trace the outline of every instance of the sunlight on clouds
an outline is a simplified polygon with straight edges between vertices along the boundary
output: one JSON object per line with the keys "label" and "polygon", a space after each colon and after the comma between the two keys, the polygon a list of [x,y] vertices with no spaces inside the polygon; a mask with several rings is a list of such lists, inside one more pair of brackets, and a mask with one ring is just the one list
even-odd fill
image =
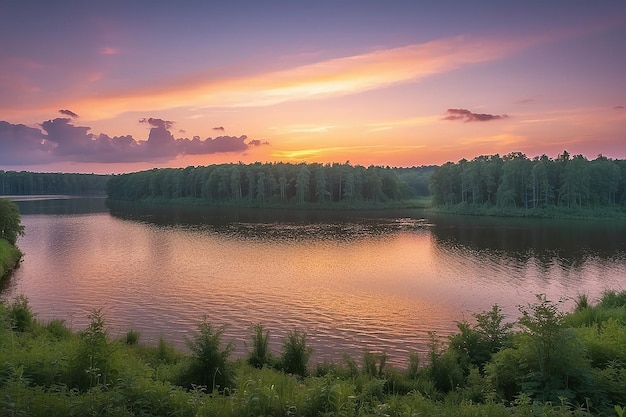
{"label": "sunlight on clouds", "polygon": [[480,39],[475,40],[460,36],[452,38],[376,51],[360,55],[333,59],[290,69],[235,79],[224,78],[207,81],[181,81],[168,87],[161,88],[148,86],[129,92],[123,92],[85,99],[71,105],[91,118],[107,118],[127,111],[158,110],[184,106],[215,107],[267,106],[285,102],[351,94],[416,80],[431,75],[449,71],[468,65],[496,59],[526,46],[529,42],[497,41]]}
{"label": "sunlight on clouds", "polygon": [[504,133],[505,134],[467,138],[463,138],[457,141],[458,144],[465,145],[481,145],[492,144],[500,146],[504,146],[523,143],[526,141],[526,137],[519,135]]}
{"label": "sunlight on clouds", "polygon": [[410,118],[388,121],[379,123],[369,124],[365,126],[372,128],[368,131],[375,132],[389,130],[398,127],[406,127],[420,125],[424,125],[438,122],[442,117],[439,115],[433,115],[429,116],[422,116]]}
{"label": "sunlight on clouds", "polygon": [[425,145],[398,146],[381,145],[369,145],[365,146],[343,146],[293,150],[285,150],[275,151],[270,154],[271,157],[277,158],[282,160],[301,161],[305,160],[309,161],[317,158],[321,158],[326,161],[331,160],[339,160],[336,158],[340,155],[354,156],[358,158],[359,154],[367,154],[368,156],[377,155],[402,154],[408,151],[413,151],[425,148]]}
{"label": "sunlight on clouds", "polygon": [[286,125],[288,126],[275,127],[271,127],[270,130],[272,130],[279,134],[304,133],[324,133],[326,132],[337,127],[333,125]]}

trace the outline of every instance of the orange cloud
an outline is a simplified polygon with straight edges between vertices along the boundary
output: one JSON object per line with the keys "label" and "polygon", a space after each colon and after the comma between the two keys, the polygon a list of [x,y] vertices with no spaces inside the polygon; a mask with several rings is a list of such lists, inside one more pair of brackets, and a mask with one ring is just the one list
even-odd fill
{"label": "orange cloud", "polygon": [[426,43],[374,51],[365,54],[333,59],[289,69],[246,77],[205,80],[182,81],[166,87],[147,87],[135,90],[82,99],[69,104],[91,118],[107,118],[127,111],[156,110],[186,106],[207,107],[267,106],[290,101],[320,98],[351,94],[417,80],[435,74],[451,71],[464,66],[497,59],[530,44],[528,41],[510,41],[475,39],[460,36]]}

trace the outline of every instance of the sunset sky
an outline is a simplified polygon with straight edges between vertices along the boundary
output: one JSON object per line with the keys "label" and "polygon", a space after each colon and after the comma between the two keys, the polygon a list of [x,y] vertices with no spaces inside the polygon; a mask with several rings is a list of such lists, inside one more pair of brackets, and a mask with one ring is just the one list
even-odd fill
{"label": "sunset sky", "polygon": [[443,163],[480,155],[520,151],[531,157],[544,154],[554,158],[564,150],[593,159],[598,155],[626,159],[626,1],[590,1],[294,1],[5,1],[0,2],[0,170],[17,170],[116,173],[170,166],[177,167],[228,162],[347,162],[363,165],[417,166]]}

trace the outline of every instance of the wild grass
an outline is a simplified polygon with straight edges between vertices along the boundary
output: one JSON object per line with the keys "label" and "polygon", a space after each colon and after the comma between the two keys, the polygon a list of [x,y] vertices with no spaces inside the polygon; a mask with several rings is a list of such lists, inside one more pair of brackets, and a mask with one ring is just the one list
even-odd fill
{"label": "wild grass", "polygon": [[[0,305],[0,416],[300,416],[565,416],[620,415],[626,402],[626,327],[620,318],[624,293],[608,291],[600,301],[590,302],[561,317],[554,304],[543,298],[523,309],[526,324],[514,330],[500,320],[501,314],[498,308],[476,315],[477,323],[465,323],[447,344],[433,340],[427,356],[410,351],[407,370],[388,366],[386,353],[365,351],[360,361],[346,355],[342,362],[311,365],[306,333],[294,330],[285,337],[280,355],[275,357],[269,348],[270,334],[260,325],[251,329],[252,348],[245,359],[231,358],[232,345],[222,340],[224,329],[203,321],[189,341],[190,354],[178,351],[162,338],[156,346],[143,346],[136,331],[116,340],[109,339],[105,318],[97,309],[91,313],[89,326],[81,332],[71,332],[61,320],[39,323],[24,297]],[[602,311],[581,321],[576,316],[590,310]],[[492,335],[502,338],[494,345]]]}

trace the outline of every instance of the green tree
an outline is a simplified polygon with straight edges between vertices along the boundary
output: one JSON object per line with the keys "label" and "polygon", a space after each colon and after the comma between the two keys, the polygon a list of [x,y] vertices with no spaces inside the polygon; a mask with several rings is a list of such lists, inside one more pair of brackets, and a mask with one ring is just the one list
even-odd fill
{"label": "green tree", "polygon": [[7,240],[10,244],[15,245],[18,237],[24,235],[24,227],[21,223],[21,218],[18,206],[11,200],[4,198],[0,198],[0,238]]}

